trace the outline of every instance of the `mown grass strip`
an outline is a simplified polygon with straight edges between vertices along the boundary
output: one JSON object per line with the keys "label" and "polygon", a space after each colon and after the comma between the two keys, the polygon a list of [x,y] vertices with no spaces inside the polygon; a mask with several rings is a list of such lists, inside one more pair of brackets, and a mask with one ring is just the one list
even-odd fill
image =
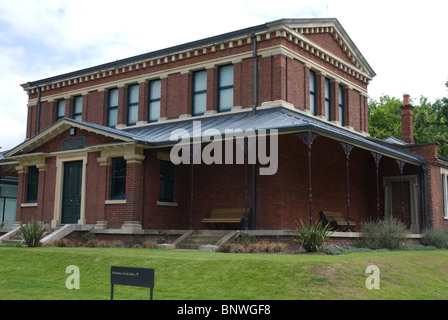
{"label": "mown grass strip", "polygon": [[[79,299],[89,300],[110,299],[110,266],[119,266],[155,268],[154,299],[159,300],[247,300],[346,299],[448,299],[448,250],[441,250],[424,252],[398,251],[367,253],[354,253],[337,256],[300,254],[296,255],[272,254],[235,254],[169,251],[148,249],[112,248],[59,248],[55,247],[25,248],[0,247],[0,299],[60,299],[64,300]],[[149,289],[132,287],[115,286],[115,299],[148,299]],[[380,270],[380,290],[367,290],[365,284],[367,278],[366,269],[368,265],[377,265]],[[80,271],[80,290],[67,290],[65,283],[68,276],[65,272],[68,265],[77,265]]]}

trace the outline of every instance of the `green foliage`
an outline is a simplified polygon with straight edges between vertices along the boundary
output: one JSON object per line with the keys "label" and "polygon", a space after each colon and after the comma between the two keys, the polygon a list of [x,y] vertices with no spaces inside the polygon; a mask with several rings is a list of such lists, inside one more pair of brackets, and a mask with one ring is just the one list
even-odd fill
{"label": "green foliage", "polygon": [[330,225],[328,224],[323,227],[322,222],[315,223],[310,226],[309,224],[305,224],[301,219],[300,224],[298,223],[297,233],[299,241],[304,249],[308,252],[316,252],[321,251],[324,244],[330,237],[333,232],[330,229]]}
{"label": "green foliage", "polygon": [[400,106],[402,105],[402,101],[394,97],[391,97],[387,95],[382,95],[379,102],[375,100],[371,99],[368,105],[369,119],[369,134],[374,137],[381,139],[392,137],[399,139],[401,139],[401,113]]}
{"label": "green foliage", "polygon": [[[421,96],[418,104],[413,102],[414,110],[414,139],[416,143],[439,143],[439,154],[443,157],[448,157],[448,98],[437,99],[434,103],[430,103],[426,97]],[[401,112],[400,107],[403,103],[401,99],[384,95],[380,97],[380,101],[370,100],[368,105],[369,115],[369,134],[374,137],[382,139],[393,137],[401,140]]]}
{"label": "green foliage", "polygon": [[395,250],[399,249],[401,244],[405,241],[409,233],[405,225],[397,219],[393,218],[375,221],[367,221],[362,223],[362,237],[359,241],[359,246],[375,250],[378,249],[384,249]]}
{"label": "green foliage", "polygon": [[90,232],[86,232],[82,237],[81,239],[84,244],[90,241],[90,240],[94,240],[96,239],[96,235],[94,233]]}
{"label": "green foliage", "polygon": [[423,230],[423,235],[422,242],[424,245],[437,247],[438,248],[443,248],[448,247],[448,230],[442,229],[437,229],[427,228]]}
{"label": "green foliage", "polygon": [[34,220],[30,223],[25,225],[21,224],[20,225],[20,232],[24,242],[26,246],[31,247],[36,247],[40,246],[40,241],[44,236],[46,233],[46,225],[44,225]]}

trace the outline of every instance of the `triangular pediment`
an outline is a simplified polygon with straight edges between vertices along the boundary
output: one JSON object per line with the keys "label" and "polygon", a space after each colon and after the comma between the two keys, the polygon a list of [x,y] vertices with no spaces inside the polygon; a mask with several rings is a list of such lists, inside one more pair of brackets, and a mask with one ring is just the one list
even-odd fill
{"label": "triangular pediment", "polygon": [[[5,158],[12,158],[16,156],[37,152],[42,152],[42,149],[52,149],[50,146],[52,141],[59,139],[58,147],[54,147],[52,151],[64,151],[64,147],[68,150],[82,147],[84,135],[70,136],[70,130],[75,129],[89,134],[92,133],[107,138],[110,143],[115,142],[119,143],[128,142],[134,142],[137,140],[134,136],[120,130],[75,120],[66,118],[65,117],[22,143],[9,151],[5,154]],[[77,136],[80,138],[76,141]],[[65,140],[63,142],[62,136]]]}
{"label": "triangular pediment", "polygon": [[282,19],[281,22],[294,31],[304,36],[309,41],[340,59],[346,63],[366,74],[372,79],[376,74],[353,42],[337,19],[333,18],[323,18],[321,19]]}

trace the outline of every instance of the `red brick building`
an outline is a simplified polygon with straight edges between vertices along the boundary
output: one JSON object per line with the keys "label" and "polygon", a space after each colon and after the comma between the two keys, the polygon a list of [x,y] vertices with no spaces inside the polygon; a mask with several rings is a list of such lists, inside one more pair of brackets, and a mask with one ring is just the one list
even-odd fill
{"label": "red brick building", "polygon": [[[376,74],[336,19],[284,19],[97,66],[22,84],[29,97],[26,141],[5,154],[5,159],[15,162],[18,175],[18,188],[16,220],[26,222],[33,218],[55,226],[62,224],[92,225],[97,230],[121,231],[172,229],[184,230],[204,228],[201,220],[215,208],[246,208],[248,224],[225,227],[258,230],[294,230],[298,220],[318,220],[320,211],[338,211],[358,223],[370,218],[398,217],[417,233],[427,226],[448,227],[447,183],[448,161],[437,156],[437,145],[414,145],[412,135],[412,108],[406,100],[403,107],[403,140],[381,141],[368,136],[367,86]],[[197,162],[174,165],[169,154],[178,141],[170,136],[176,129],[191,134],[189,142],[194,142],[194,124],[197,120],[201,124],[202,143],[191,148],[205,153],[212,139],[225,138],[226,129],[254,132],[258,136],[256,147],[260,148],[261,134],[266,129],[272,161],[276,147],[278,156],[274,175],[261,175],[260,170],[274,164],[243,157],[243,161],[224,164]],[[226,140],[221,143],[235,147],[236,161],[236,142]]]}

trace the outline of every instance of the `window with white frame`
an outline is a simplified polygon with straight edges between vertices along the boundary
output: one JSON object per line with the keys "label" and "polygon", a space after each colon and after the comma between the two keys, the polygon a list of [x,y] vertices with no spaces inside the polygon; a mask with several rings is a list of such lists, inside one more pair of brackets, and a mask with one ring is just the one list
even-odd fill
{"label": "window with white frame", "polygon": [[149,110],[148,115],[148,120],[149,122],[153,122],[157,121],[160,117],[161,92],[161,80],[154,80],[149,82],[149,101],[148,106]]}
{"label": "window with white frame", "polygon": [[234,69],[233,65],[226,65],[219,68],[218,89],[218,112],[230,111],[233,106],[233,99],[234,77]]}
{"label": "window with white frame", "polygon": [[139,84],[128,85],[128,104],[127,125],[134,125],[136,124],[138,120],[139,94]]}
{"label": "window with white frame", "polygon": [[327,77],[325,80],[325,115],[327,120],[330,121],[331,119],[331,86],[330,81]]}
{"label": "window with white frame", "polygon": [[118,113],[118,95],[119,93],[117,88],[113,89],[110,89],[108,93],[108,126],[110,127],[114,127],[117,125]]}
{"label": "window with white frame", "polygon": [[82,111],[83,97],[81,96],[76,96],[74,99],[74,100],[73,119],[82,121]]}
{"label": "window with white frame", "polygon": [[63,99],[57,101],[57,111],[56,120],[60,120],[60,119],[64,118],[65,114],[65,100]]}
{"label": "window with white frame", "polygon": [[316,79],[315,72],[312,70],[310,70],[309,82],[309,86],[310,92],[309,91],[310,99],[310,110],[311,114],[316,115]]}
{"label": "window with white frame", "polygon": [[197,71],[193,73],[193,98],[192,115],[195,116],[204,114],[206,110],[207,86],[207,70],[200,70],[202,71]]}
{"label": "window with white frame", "polygon": [[340,84],[339,89],[339,122],[340,122],[343,127],[344,125],[344,90],[342,86]]}
{"label": "window with white frame", "polygon": [[444,169],[441,169],[442,179],[442,188],[443,208],[443,213],[444,219],[448,219],[448,170]]}

